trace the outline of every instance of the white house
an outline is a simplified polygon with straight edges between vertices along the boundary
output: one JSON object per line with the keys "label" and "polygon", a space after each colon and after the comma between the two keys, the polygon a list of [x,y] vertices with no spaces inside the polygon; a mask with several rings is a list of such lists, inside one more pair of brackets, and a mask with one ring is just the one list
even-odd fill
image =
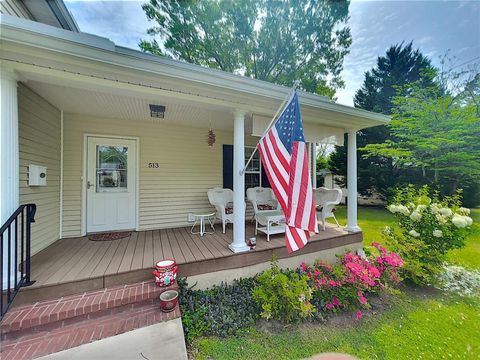
{"label": "white house", "polygon": [[[115,45],[109,39],[81,32],[61,1],[53,1],[56,7],[47,7],[47,1],[8,1],[1,3],[1,56],[0,224],[4,223],[21,204],[36,203],[37,210],[32,230],[31,246],[33,287],[22,290],[28,301],[147,278],[153,261],[159,257],[175,256],[184,275],[198,275],[216,271],[234,270],[236,276],[241,268],[267,263],[274,251],[286,258],[282,235],[268,243],[259,239],[256,252],[233,254],[228,247],[243,249],[252,229],[244,212],[245,186],[262,184],[261,165],[243,175],[239,172],[269,121],[291,89],[277,85],[145,53]],[[342,144],[344,132],[348,134],[348,219],[347,229],[327,228],[295,256],[361,243],[361,232],[357,225],[356,166],[356,133],[361,129],[384,124],[390,119],[382,115],[338,104],[322,96],[300,91],[299,96],[307,141],[314,146],[318,143]],[[226,186],[233,182],[235,222],[225,235],[218,231],[201,239],[187,234],[188,213],[212,212],[207,196],[207,189]],[[132,229],[131,238],[101,243],[88,241],[87,233]],[[32,185],[37,178],[33,171],[46,172],[45,185]],[[216,143],[210,147],[206,141],[208,129],[215,131]],[[233,150],[234,163],[226,153]],[[137,250],[142,246],[141,260]]]}

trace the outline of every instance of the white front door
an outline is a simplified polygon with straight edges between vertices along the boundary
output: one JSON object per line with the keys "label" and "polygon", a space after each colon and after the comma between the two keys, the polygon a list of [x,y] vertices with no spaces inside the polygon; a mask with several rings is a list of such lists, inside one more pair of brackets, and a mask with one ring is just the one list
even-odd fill
{"label": "white front door", "polygon": [[87,179],[86,186],[87,232],[96,232],[118,230],[135,229],[136,225],[136,141],[132,140],[117,138],[87,137]]}

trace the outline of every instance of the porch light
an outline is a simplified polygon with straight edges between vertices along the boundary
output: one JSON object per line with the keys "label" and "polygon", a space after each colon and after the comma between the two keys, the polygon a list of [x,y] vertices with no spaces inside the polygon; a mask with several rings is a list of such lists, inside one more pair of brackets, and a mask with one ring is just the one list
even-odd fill
{"label": "porch light", "polygon": [[149,104],[150,111],[151,117],[158,118],[164,118],[166,107],[162,105],[159,105]]}

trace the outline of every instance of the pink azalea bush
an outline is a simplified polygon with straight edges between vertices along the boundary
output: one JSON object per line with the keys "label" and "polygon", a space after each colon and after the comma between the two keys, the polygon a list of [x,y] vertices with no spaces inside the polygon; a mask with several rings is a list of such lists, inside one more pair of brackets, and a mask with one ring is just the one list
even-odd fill
{"label": "pink azalea bush", "polygon": [[364,258],[349,251],[340,257],[338,263],[332,265],[319,260],[310,266],[303,262],[300,266],[300,272],[306,275],[309,284],[313,290],[313,302],[319,310],[334,312],[345,309],[356,310],[355,318],[359,320],[363,317],[362,309],[369,309],[370,305],[367,298],[368,295],[377,293],[392,285],[397,283],[401,280],[397,270],[403,266],[403,261],[397,253],[388,251],[378,243],[372,243],[373,248],[369,253],[368,257]]}

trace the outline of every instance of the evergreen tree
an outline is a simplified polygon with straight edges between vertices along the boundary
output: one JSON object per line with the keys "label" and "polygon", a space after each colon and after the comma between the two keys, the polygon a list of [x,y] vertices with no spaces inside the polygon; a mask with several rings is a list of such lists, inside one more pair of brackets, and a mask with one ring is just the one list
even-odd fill
{"label": "evergreen tree", "polygon": [[[384,56],[378,57],[376,66],[365,73],[365,78],[362,86],[356,93],[354,100],[355,107],[388,115],[392,115],[393,100],[399,93],[400,89],[405,90],[405,84],[416,82],[425,87],[434,86],[432,78],[421,76],[425,71],[435,71],[429,59],[423,55],[418,49],[414,49],[412,42],[405,45],[401,43],[390,47]],[[384,125],[362,130],[357,134],[358,160],[358,191],[363,195],[368,195],[375,191],[384,196],[388,194],[389,189],[401,183],[422,181],[423,177],[420,169],[414,167],[400,169],[392,158],[379,155],[372,155],[366,158],[366,153],[362,148],[371,143],[383,143],[392,139],[392,135],[390,129]],[[347,166],[347,139],[345,136],[345,145],[336,147],[330,158],[330,167],[332,172],[345,178],[341,186],[346,186]],[[407,96],[406,91],[403,95]]]}

